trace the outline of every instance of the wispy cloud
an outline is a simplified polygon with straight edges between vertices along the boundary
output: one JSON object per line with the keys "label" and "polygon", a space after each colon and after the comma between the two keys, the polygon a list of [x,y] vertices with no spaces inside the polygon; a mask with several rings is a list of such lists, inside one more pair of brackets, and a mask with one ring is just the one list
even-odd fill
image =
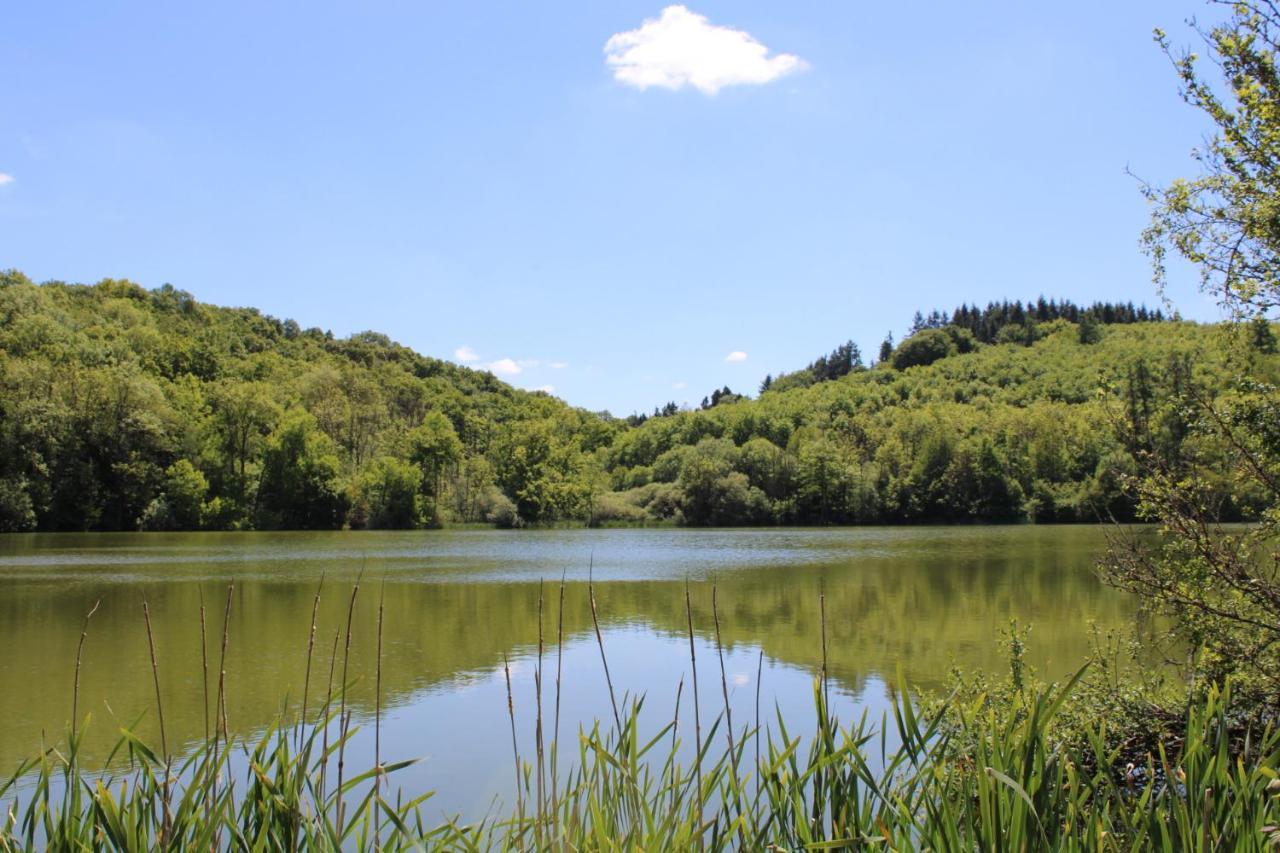
{"label": "wispy cloud", "polygon": [[553,369],[557,369],[558,370],[567,368],[569,366],[567,362],[561,361],[551,361],[548,366]]}
{"label": "wispy cloud", "polygon": [[768,83],[790,73],[806,69],[807,63],[792,54],[769,55],[768,48],[745,31],[711,24],[706,17],[693,12],[681,4],[665,7],[657,19],[646,19],[638,29],[617,33],[609,38],[604,49],[615,80],[642,90],[654,87],[676,90],[691,86],[708,95],[713,95],[726,86]]}
{"label": "wispy cloud", "polygon": [[478,353],[469,346],[464,345],[457,348],[454,352],[455,357],[459,362],[469,363],[478,361],[480,357]]}
{"label": "wispy cloud", "polygon": [[0,173],[0,186],[7,185],[11,183],[15,180],[12,174],[5,173]]}
{"label": "wispy cloud", "polygon": [[744,362],[748,359],[748,355],[746,352],[739,350],[735,350],[726,355],[724,359],[725,363],[740,363]]}
{"label": "wispy cloud", "polygon": [[546,385],[542,385],[534,390],[539,391],[546,393],[550,395],[554,395],[556,390],[553,385],[548,384]]}
{"label": "wispy cloud", "polygon": [[501,376],[514,376],[520,374],[523,368],[515,361],[509,358],[502,358],[489,363],[486,367],[491,373]]}
{"label": "wispy cloud", "polygon": [[688,387],[686,381],[678,381],[673,384],[673,389],[678,390],[682,390]]}

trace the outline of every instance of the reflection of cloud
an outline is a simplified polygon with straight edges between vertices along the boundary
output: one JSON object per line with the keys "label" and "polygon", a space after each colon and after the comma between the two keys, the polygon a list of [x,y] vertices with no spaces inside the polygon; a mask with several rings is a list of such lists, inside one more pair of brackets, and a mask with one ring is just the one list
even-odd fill
{"label": "reflection of cloud", "polygon": [[739,687],[748,685],[750,682],[750,678],[747,674],[741,673],[736,673],[731,680],[733,685]]}
{"label": "reflection of cloud", "polygon": [[479,357],[478,353],[470,347],[464,345],[456,349],[454,353],[455,357],[460,361],[466,363],[478,361]]}
{"label": "reflection of cloud", "polygon": [[646,19],[638,29],[618,33],[610,37],[605,46],[606,60],[618,82],[643,90],[654,86],[677,91],[689,85],[708,95],[714,95],[723,87],[746,84],[761,85],[808,66],[802,60],[791,54],[768,55],[768,49],[747,32],[711,24],[706,17],[695,13],[680,4],[665,7],[658,19]]}
{"label": "reflection of cloud", "polygon": [[10,174],[6,173],[0,173],[0,187],[11,183],[14,181],[14,177]]}
{"label": "reflection of cloud", "polygon": [[741,363],[746,361],[748,357],[747,353],[740,350],[730,352],[723,360],[728,363]]}

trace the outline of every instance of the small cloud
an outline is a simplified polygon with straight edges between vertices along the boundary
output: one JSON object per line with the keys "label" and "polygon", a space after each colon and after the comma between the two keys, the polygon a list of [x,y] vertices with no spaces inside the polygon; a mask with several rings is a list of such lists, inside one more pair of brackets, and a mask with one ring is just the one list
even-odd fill
{"label": "small cloud", "polygon": [[487,369],[492,373],[496,375],[507,376],[519,375],[522,371],[521,365],[509,358],[503,358],[492,362],[487,365]]}
{"label": "small cloud", "polygon": [[550,368],[559,370],[564,369],[568,367],[568,363],[563,361],[554,361],[549,363]]}
{"label": "small cloud", "polygon": [[738,350],[730,352],[729,354],[725,356],[724,361],[728,363],[741,363],[746,361],[748,357],[746,352]]}
{"label": "small cloud", "polygon": [[688,387],[686,381],[678,381],[673,384],[673,389],[678,390],[682,390]]}
{"label": "small cloud", "polygon": [[745,686],[750,683],[750,679],[749,675],[742,673],[737,673],[732,678],[732,683],[736,686]]}
{"label": "small cloud", "polygon": [[537,387],[537,388],[533,390],[543,392],[550,395],[554,395],[556,388],[552,385],[548,384]]}
{"label": "small cloud", "polygon": [[6,173],[0,173],[0,186],[8,185],[14,181],[14,177],[10,174]]}
{"label": "small cloud", "polygon": [[672,90],[692,86],[707,95],[713,95],[726,86],[768,83],[790,73],[806,69],[807,63],[792,54],[769,55],[768,48],[745,31],[711,24],[706,17],[695,13],[680,4],[665,7],[658,19],[646,19],[638,29],[616,33],[605,44],[606,61],[618,82],[643,90],[654,86]]}
{"label": "small cloud", "polygon": [[461,362],[468,363],[478,361],[480,357],[476,351],[470,347],[465,345],[457,348],[454,353],[456,359]]}

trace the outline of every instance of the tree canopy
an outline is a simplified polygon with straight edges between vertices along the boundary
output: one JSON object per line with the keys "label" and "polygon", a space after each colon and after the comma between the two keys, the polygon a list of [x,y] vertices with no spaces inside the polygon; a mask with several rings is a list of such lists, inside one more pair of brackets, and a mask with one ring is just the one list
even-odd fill
{"label": "tree canopy", "polygon": [[[418,527],[470,521],[504,525],[559,523],[801,524],[967,520],[1083,520],[1133,516],[1133,501],[1123,488],[1133,446],[1174,447],[1197,439],[1177,419],[1178,397],[1191,387],[1212,395],[1227,387],[1232,373],[1219,331],[1126,305],[1075,306],[1066,301],[1010,302],[919,315],[917,329],[870,369],[851,340],[797,372],[777,376],[755,400],[721,387],[693,412],[669,403],[648,416],[623,419],[576,409],[545,395],[516,390],[490,375],[425,357],[370,331],[342,339],[252,310],[211,307],[170,286],[150,291],[118,279],[92,285],[36,284],[12,271],[0,277],[0,529],[14,530]],[[1276,363],[1273,330],[1264,322],[1251,331],[1258,371]],[[1248,517],[1257,509],[1250,495],[1221,484],[1222,501],[1231,517]]]}

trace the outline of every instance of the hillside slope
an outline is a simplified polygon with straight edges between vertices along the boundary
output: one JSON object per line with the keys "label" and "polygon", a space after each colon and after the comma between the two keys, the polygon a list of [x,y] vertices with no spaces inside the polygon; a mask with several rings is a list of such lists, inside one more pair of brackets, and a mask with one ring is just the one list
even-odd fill
{"label": "hillside slope", "polygon": [[[1040,324],[1024,342],[974,344],[972,351],[940,356],[930,363],[898,369],[899,355],[922,338],[946,333],[928,328],[902,343],[889,359],[871,369],[856,369],[838,379],[776,390],[778,382],[756,400],[736,400],[701,410],[651,419],[617,438],[608,452],[613,486],[621,490],[619,515],[678,516],[687,523],[833,522],[983,520],[1088,521],[1134,515],[1121,479],[1134,470],[1134,454],[1156,453],[1212,475],[1217,448],[1202,445],[1179,418],[1179,395],[1193,393],[1210,397],[1228,391],[1238,378],[1275,379],[1278,367],[1273,340],[1241,341],[1225,327],[1178,322],[1142,322],[1091,329],[1060,319]],[[1249,515],[1249,499],[1224,482],[1220,489],[1223,517]]]}
{"label": "hillside slope", "polygon": [[[342,339],[247,309],[212,307],[168,286],[150,292],[127,281],[106,280],[95,285],[35,284],[12,271],[0,275],[0,530],[413,527],[458,521],[512,525],[573,520],[590,523],[776,524],[989,520],[1091,520],[1134,515],[1123,483],[1136,454],[1153,453],[1212,479],[1217,449],[1190,432],[1177,413],[1181,394],[1228,394],[1238,378],[1275,379],[1280,363],[1269,326],[1244,341],[1215,326],[1127,318],[1121,323],[1024,318],[986,343],[957,326],[928,322],[869,371],[843,346],[827,360],[776,381],[756,400],[718,393],[706,409],[625,421],[576,409],[544,394],[517,390],[486,374],[420,355],[373,332]],[[1248,517],[1252,499],[1225,482],[1216,484],[1224,518]]]}
{"label": "hillside slope", "polygon": [[[516,509],[495,484],[504,471],[487,460],[505,456],[504,436],[540,431],[557,437],[555,449],[571,456],[609,442],[617,427],[544,394],[517,390],[488,374],[425,357],[372,332],[341,339],[248,309],[213,307],[168,286],[150,292],[127,281],[106,280],[95,285],[34,284],[17,272],[0,274],[0,530],[47,530],[228,527],[332,527],[347,523],[406,526],[443,519],[514,522]],[[559,436],[570,437],[571,446],[560,448]]]}

